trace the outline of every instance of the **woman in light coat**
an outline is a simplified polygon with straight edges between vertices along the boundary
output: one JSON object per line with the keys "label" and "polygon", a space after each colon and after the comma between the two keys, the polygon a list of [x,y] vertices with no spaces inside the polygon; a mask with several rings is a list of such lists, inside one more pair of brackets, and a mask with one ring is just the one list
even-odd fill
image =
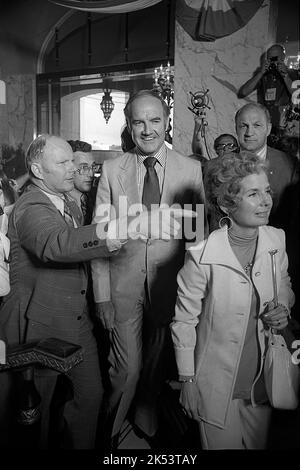
{"label": "woman in light coat", "polygon": [[[198,421],[203,449],[250,448],[265,448],[271,409],[268,402],[263,379],[263,358],[266,346],[266,333],[269,326],[281,330],[287,326],[289,313],[294,300],[287,271],[288,263],[285,247],[284,231],[267,226],[272,203],[269,184],[264,165],[255,155],[248,152],[237,154],[231,153],[211,161],[206,174],[206,194],[208,202],[219,211],[221,228],[212,232],[208,238],[187,252],[185,264],[178,276],[178,294],[175,313],[171,328],[179,374],[179,379],[182,383],[180,401],[189,417]],[[272,282],[271,250],[276,250],[277,286],[279,306],[275,308],[273,303],[274,289]]]}

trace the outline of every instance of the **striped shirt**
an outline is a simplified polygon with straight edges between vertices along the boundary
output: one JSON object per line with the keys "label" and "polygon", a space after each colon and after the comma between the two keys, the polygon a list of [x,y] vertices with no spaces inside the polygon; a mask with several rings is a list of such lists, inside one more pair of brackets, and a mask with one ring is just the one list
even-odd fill
{"label": "striped shirt", "polygon": [[[164,143],[160,148],[157,153],[151,156],[156,158],[157,160],[155,167],[157,174],[159,182],[160,190],[160,195],[162,192],[163,184],[164,180],[166,163],[167,159],[167,149]],[[138,149],[136,149],[137,161],[137,172],[138,190],[141,201],[142,199],[143,188],[144,182],[144,178],[146,174],[146,168],[143,163],[146,158],[148,158],[148,155],[141,154]]]}

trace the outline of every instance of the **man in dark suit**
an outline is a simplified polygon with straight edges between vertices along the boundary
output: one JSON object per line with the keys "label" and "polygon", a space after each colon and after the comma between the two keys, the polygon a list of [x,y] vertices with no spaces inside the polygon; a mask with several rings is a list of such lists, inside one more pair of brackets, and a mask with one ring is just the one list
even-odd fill
{"label": "man in dark suit", "polygon": [[[110,366],[111,391],[108,408],[111,417],[113,442],[117,445],[118,436],[133,400],[137,388],[133,423],[148,437],[153,437],[158,429],[157,400],[164,381],[172,369],[172,354],[173,350],[170,340],[169,324],[173,316],[177,288],[176,275],[183,263],[185,250],[185,242],[183,238],[171,241],[167,244],[158,240],[152,240],[150,236],[143,240],[131,240],[122,251],[110,261],[101,259],[92,261],[92,269],[94,293],[98,315],[103,324],[111,332]],[[204,204],[204,198],[201,169],[199,163],[166,147],[164,140],[168,126],[169,110],[164,101],[155,93],[149,90],[142,90],[130,98],[124,110],[126,119],[135,147],[114,160],[104,162],[96,199],[95,221],[101,219],[100,211],[104,204],[112,203],[118,216],[125,198],[129,206],[139,206],[146,212],[151,210],[151,205],[178,204],[182,207],[186,204]],[[111,219],[116,214],[110,214]]]}
{"label": "man in dark suit", "polygon": [[[128,237],[133,236],[134,228],[130,232],[126,218],[116,220],[108,224],[89,225],[80,227],[80,219],[66,194],[73,189],[74,166],[72,149],[67,142],[57,136],[41,135],[31,143],[26,156],[26,163],[32,182],[17,202],[11,215],[8,233],[11,243],[10,281],[11,291],[4,299],[0,314],[0,338],[6,340],[10,345],[23,343],[33,340],[53,337],[74,343],[84,347],[84,360],[67,374],[72,384],[72,397],[65,405],[63,415],[66,426],[65,440],[71,448],[94,448],[96,428],[102,394],[101,376],[99,371],[98,356],[86,299],[87,283],[87,270],[84,262],[94,258],[110,256],[119,250]],[[58,375],[48,370],[36,371],[35,382],[42,399],[42,413],[41,440],[43,446],[47,446],[47,437],[49,421],[49,408]],[[156,229],[156,236],[164,236],[167,232],[172,233],[172,222],[164,220],[167,224]],[[139,223],[140,235],[144,236],[148,231],[147,221]],[[124,240],[117,239],[117,228],[121,230]]]}
{"label": "man in dark suit", "polygon": [[279,150],[267,146],[267,138],[271,131],[272,126],[269,111],[263,105],[256,103],[248,103],[238,110],[235,117],[236,126],[236,130],[241,150],[247,150],[256,154],[268,163],[268,175],[270,184],[273,194],[273,206],[269,220],[269,224],[276,227],[284,229],[283,215],[286,208],[286,195],[289,187],[294,185],[297,181],[298,177],[297,164],[297,159]]}
{"label": "man in dark suit", "polygon": [[78,140],[74,141],[71,140],[67,142],[71,145],[74,155],[74,162],[76,169],[74,175],[74,189],[70,192],[70,196],[74,199],[82,212],[83,224],[86,225],[91,223],[94,205],[94,202],[96,191],[93,186],[94,180],[94,173],[98,170],[100,165],[96,164],[95,159],[92,153],[92,146],[86,142]]}

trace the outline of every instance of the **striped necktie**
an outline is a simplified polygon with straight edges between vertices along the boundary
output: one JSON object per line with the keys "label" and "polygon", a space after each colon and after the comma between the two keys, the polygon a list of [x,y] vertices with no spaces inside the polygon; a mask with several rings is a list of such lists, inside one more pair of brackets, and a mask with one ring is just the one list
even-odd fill
{"label": "striped necktie", "polygon": [[69,205],[70,201],[67,195],[64,195],[64,199],[63,197],[64,203],[64,218],[67,224],[70,226],[74,227],[74,224],[71,210]]}
{"label": "striped necktie", "polygon": [[83,219],[85,223],[88,211],[88,195],[86,193],[82,193],[80,197],[81,210],[83,215]]}

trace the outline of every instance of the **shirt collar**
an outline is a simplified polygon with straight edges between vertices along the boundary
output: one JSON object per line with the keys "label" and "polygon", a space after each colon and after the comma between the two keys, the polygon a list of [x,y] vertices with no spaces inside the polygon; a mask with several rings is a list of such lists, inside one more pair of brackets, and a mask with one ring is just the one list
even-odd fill
{"label": "shirt collar", "polygon": [[64,203],[63,194],[58,195],[51,193],[47,192],[40,188],[42,191],[50,200],[62,215],[64,215]]}
{"label": "shirt collar", "polygon": [[39,188],[50,200],[63,216],[64,214],[64,195],[61,193],[55,193],[51,191],[46,187],[42,181],[36,180],[38,181],[33,180],[32,183],[33,184]]}
{"label": "shirt collar", "polygon": [[[152,156],[156,158],[159,164],[164,168],[166,164],[167,150],[165,143],[163,143],[163,144],[157,152],[156,154],[152,155]],[[142,165],[143,162],[148,156],[141,153],[140,153],[138,148],[137,147],[136,152],[138,165]]]}

